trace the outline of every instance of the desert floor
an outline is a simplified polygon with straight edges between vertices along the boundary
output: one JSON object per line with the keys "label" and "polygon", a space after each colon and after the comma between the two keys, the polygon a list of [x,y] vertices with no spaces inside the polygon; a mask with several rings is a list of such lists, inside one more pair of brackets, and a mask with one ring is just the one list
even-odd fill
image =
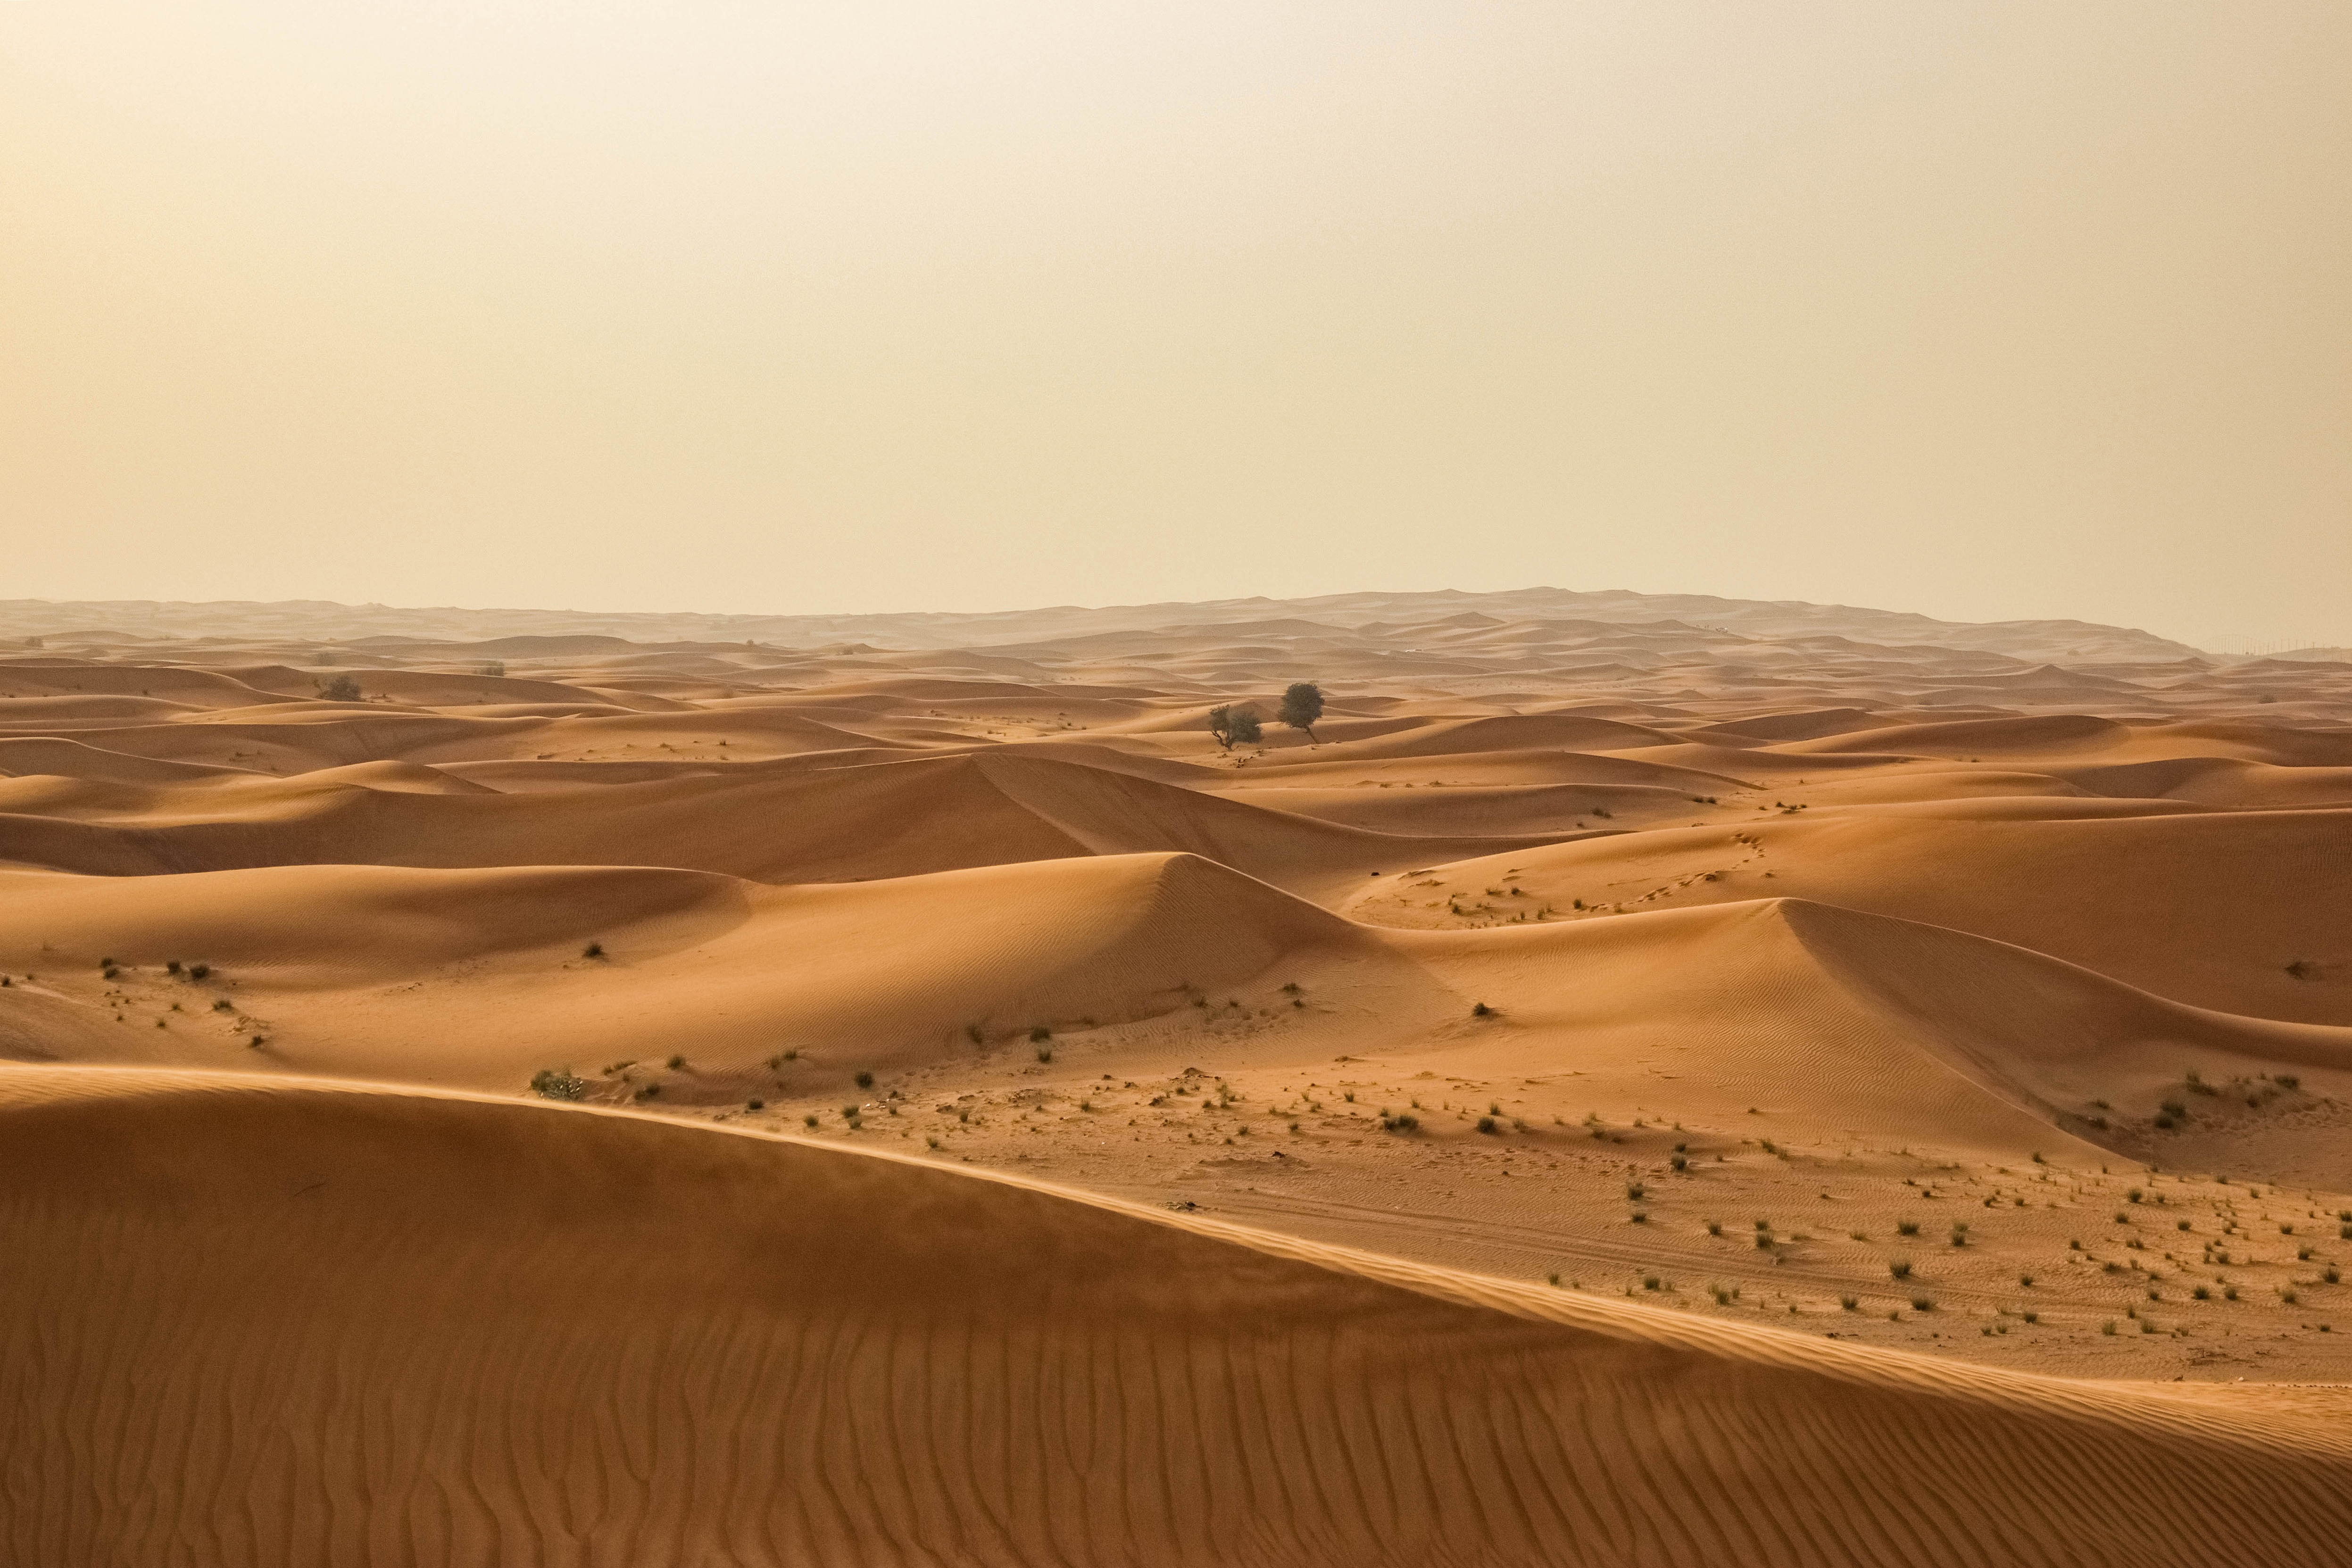
{"label": "desert floor", "polygon": [[[2208,658],[2143,634],[2061,622],[1959,628],[1874,612],[1576,595],[1400,595],[1331,601],[864,622],[786,643],[791,628],[425,629],[340,607],[1,607],[0,747],[0,1214],[12,1261],[0,1322],[0,1535],[28,1563],[2323,1563],[2352,1546],[2352,664]],[[1208,710],[1245,702],[1267,717],[1259,743],[1221,746]],[[1328,695],[1312,732],[1272,722],[1294,680]]]}

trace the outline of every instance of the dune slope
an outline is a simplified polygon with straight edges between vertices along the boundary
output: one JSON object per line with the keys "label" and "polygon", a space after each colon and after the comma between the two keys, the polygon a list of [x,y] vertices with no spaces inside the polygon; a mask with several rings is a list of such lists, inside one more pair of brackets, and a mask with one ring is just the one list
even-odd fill
{"label": "dune slope", "polygon": [[13,1562],[747,1563],[2264,1563],[2327,1561],[2352,1524],[2352,1453],[2338,1427],[2300,1414],[1958,1369],[1569,1298],[1123,1210],[1018,1184],[790,1143],[589,1112],[229,1079],[26,1070],[0,1086],[0,1213],[24,1262],[0,1308],[6,1552]]}

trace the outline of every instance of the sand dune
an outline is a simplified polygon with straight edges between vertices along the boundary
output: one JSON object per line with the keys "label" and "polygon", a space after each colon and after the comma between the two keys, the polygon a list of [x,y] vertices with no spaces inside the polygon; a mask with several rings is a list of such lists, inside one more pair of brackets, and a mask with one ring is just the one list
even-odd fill
{"label": "sand dune", "polygon": [[[1848,810],[1790,821],[1785,813],[1752,814],[1752,825],[1727,824],[1580,841],[1443,868],[1428,889],[1391,886],[1360,894],[1344,908],[1352,917],[1403,925],[1470,925],[1544,908],[1562,919],[1786,895],[1970,932],[2047,953],[2176,1000],[2224,1011],[2316,1023],[2352,1024],[2352,993],[2335,978],[2352,922],[2352,811],[2201,812],[2161,806],[2086,815],[2087,801],[1999,800]],[[2160,922],[2116,919],[2117,903],[2166,911]],[[1498,904],[1484,892],[1516,870],[1510,904]]]}
{"label": "sand dune", "polygon": [[[1045,860],[882,883],[772,888],[702,873],[604,867],[446,871],[310,866],[121,880],[30,873],[0,874],[0,965],[37,978],[16,991],[77,1005],[69,1031],[41,1036],[55,1009],[16,1026],[29,1052],[54,1059],[289,1069],[499,1089],[522,1084],[537,1069],[641,1061],[645,1070],[597,1077],[615,1099],[652,1082],[674,1100],[723,1103],[782,1092],[850,1092],[852,1071],[890,1073],[999,1051],[1031,1058],[1031,1031],[1093,1028],[1186,1009],[1198,995],[1255,980],[1280,960],[1286,977],[1375,945],[1345,922],[1215,864],[1181,854]],[[208,966],[202,981],[165,970],[172,961]],[[663,1058],[690,1052],[685,1075],[660,1071]],[[97,971],[105,958],[126,971],[110,982]]]}
{"label": "sand dune", "polygon": [[[1838,607],[1531,591],[966,616],[648,619],[293,606],[0,606],[0,629],[48,643],[0,664],[0,1218],[14,1262],[0,1303],[0,1554],[28,1563],[2205,1563],[2333,1561],[2352,1516],[2352,664],[2211,658],[2137,632],[2061,622],[1970,627]],[[1319,680],[1323,719],[1226,749],[1205,715]]]}
{"label": "sand dune", "polygon": [[368,1563],[474,1556],[548,1561],[1378,1563],[1814,1562],[2210,1563],[2326,1560],[2352,1519],[2352,1451],[2328,1414],[1970,1372],[1400,1265],[866,1155],[568,1110],[209,1079],[21,1071],[5,1084],[5,1225],[30,1265],[0,1311],[9,1382],[6,1524],[16,1560]]}
{"label": "sand dune", "polygon": [[[231,798],[209,779],[194,792],[164,786],[139,795],[123,787],[41,796],[38,815],[0,816],[0,862],[107,876],[322,862],[430,865],[643,864],[714,871],[768,882],[853,881],[1067,855],[1181,851],[1201,853],[1311,897],[1340,897],[1371,876],[1417,860],[1461,858],[1533,841],[1523,835],[1397,835],[1315,821],[1047,756],[1007,752],[778,774],[747,767],[562,791],[503,792],[418,766],[384,763],[321,768],[288,779],[244,778]],[[764,825],[758,836],[741,832],[745,819]]]}

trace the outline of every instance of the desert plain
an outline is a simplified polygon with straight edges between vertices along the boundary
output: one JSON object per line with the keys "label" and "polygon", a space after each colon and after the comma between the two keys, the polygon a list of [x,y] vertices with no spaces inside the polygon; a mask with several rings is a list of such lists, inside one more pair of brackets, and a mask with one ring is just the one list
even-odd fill
{"label": "desert plain", "polygon": [[[2352,1559],[2352,653],[2226,659],[2131,630],[2059,621],[1974,625],[1838,607],[1530,589],[975,615],[644,617],[280,604],[0,604],[0,1555],[16,1563],[2277,1564]],[[1275,718],[1295,683],[1323,695],[1311,726]],[[1263,733],[1225,745],[1210,715],[1246,706]]]}

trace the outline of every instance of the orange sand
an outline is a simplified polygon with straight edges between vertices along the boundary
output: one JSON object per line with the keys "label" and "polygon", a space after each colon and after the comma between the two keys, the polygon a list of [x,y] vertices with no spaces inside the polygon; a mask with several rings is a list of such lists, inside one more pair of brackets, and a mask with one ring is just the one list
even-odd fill
{"label": "orange sand", "polygon": [[[2063,622],[1969,629],[1870,612],[1531,592],[832,621],[823,627],[292,607],[1,606],[0,721],[0,1190],[9,1251],[0,1535],[23,1563],[2258,1563],[2334,1561],[2352,1516],[2352,665],[2208,659],[2140,633]],[[1204,715],[1309,677],[1330,694],[1324,722],[1225,753]]]}

